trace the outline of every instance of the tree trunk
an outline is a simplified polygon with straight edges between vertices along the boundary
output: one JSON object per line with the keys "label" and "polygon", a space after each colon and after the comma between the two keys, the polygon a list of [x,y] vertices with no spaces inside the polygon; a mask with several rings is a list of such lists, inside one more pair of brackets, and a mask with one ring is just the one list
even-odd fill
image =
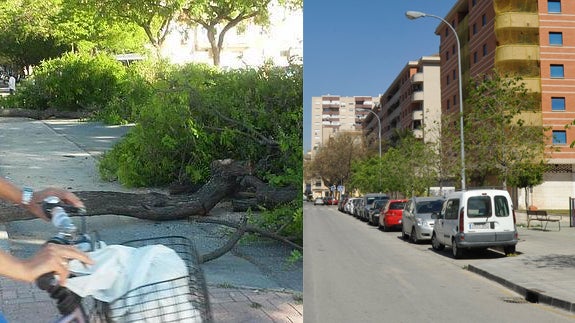
{"label": "tree trunk", "polygon": [[[86,215],[100,215],[111,214],[127,216],[143,219],[158,221],[185,219],[192,216],[207,216],[212,208],[224,198],[231,196],[245,186],[255,188],[255,200],[252,209],[256,210],[261,206],[269,208],[295,199],[299,191],[297,189],[271,188],[262,181],[250,175],[250,168],[247,163],[227,159],[212,162],[212,175],[209,181],[195,193],[183,195],[167,195],[153,192],[145,194],[104,191],[79,191],[73,192],[84,201],[87,211]],[[35,217],[17,206],[5,203],[0,203],[0,222],[7,222],[34,218]]]}

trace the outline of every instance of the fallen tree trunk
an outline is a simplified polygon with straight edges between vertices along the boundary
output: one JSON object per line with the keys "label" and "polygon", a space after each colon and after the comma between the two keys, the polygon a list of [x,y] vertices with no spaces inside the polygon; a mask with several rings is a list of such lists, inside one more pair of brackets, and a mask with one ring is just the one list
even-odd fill
{"label": "fallen tree trunk", "polygon": [[[250,175],[250,169],[247,163],[230,160],[220,160],[212,162],[212,175],[208,182],[195,193],[183,195],[167,195],[159,193],[149,193],[143,194],[106,191],[79,191],[73,192],[80,197],[86,206],[87,215],[100,215],[111,214],[127,216],[148,220],[159,221],[184,219],[194,216],[207,216],[212,208],[223,199],[232,195],[244,185],[249,185],[256,188],[256,203],[252,209],[257,210],[257,205],[268,207],[289,201],[289,196],[297,197],[297,189],[271,189],[265,183]],[[18,220],[30,219],[34,216],[29,214],[19,207],[5,203],[0,203],[0,222],[8,222]]]}

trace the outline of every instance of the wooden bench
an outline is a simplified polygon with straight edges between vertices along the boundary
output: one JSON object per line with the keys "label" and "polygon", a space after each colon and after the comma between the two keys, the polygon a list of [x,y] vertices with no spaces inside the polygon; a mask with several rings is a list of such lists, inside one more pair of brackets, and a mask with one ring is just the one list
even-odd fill
{"label": "wooden bench", "polygon": [[[548,215],[546,210],[527,210],[527,228],[531,227],[530,226],[530,222],[533,221],[539,221],[543,227],[544,232],[545,231],[549,222],[557,222],[559,231],[560,231],[561,222],[562,216],[560,215]],[[545,223],[544,227],[543,223]]]}

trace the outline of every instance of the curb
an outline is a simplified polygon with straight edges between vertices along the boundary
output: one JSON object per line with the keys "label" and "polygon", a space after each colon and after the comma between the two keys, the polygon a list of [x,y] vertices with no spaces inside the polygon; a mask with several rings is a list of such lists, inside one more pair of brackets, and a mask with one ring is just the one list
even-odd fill
{"label": "curb", "polygon": [[536,289],[528,289],[512,282],[508,280],[492,274],[484,270],[473,265],[469,264],[467,270],[498,283],[505,287],[514,291],[522,296],[527,301],[531,303],[540,303],[559,308],[567,311],[571,313],[575,313],[575,304],[571,302],[560,299],[547,295]]}

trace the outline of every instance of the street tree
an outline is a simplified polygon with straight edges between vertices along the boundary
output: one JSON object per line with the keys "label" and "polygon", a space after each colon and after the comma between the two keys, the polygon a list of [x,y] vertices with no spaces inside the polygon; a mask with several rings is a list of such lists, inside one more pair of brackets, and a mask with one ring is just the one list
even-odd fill
{"label": "street tree", "polygon": [[[495,70],[492,74],[479,76],[470,80],[467,89],[467,97],[465,101],[464,112],[465,163],[468,176],[474,184],[482,186],[494,178],[503,186],[507,186],[511,171],[518,165],[522,165],[529,161],[539,161],[544,159],[544,153],[546,137],[537,112],[539,105],[537,96],[528,91],[521,77],[517,76],[501,75]],[[452,131],[443,131],[442,146],[448,158],[454,159],[459,156],[457,147],[460,143],[459,132],[453,129],[459,129],[458,114],[453,113],[447,117],[443,123],[444,127]]]}
{"label": "street tree", "polygon": [[351,176],[353,161],[364,158],[366,151],[360,135],[353,133],[342,132],[330,139],[326,145],[320,147],[313,160],[306,164],[306,172],[305,177],[309,180],[321,178],[326,186],[339,185],[343,185],[347,186]]}
{"label": "street tree", "polygon": [[510,185],[519,188],[523,188],[525,191],[525,207],[528,211],[530,205],[529,200],[529,192],[532,187],[543,183],[543,177],[545,172],[548,167],[549,166],[542,161],[536,162],[525,161],[525,162],[515,164],[513,168],[509,170],[508,183]]}
{"label": "street tree", "polygon": [[[269,26],[269,7],[272,0],[194,0],[186,3],[183,9],[182,21],[191,26],[201,25],[206,31],[206,35],[210,44],[210,49],[214,66],[220,66],[220,58],[226,34],[233,28],[244,28],[246,22],[252,22],[258,25],[265,26]],[[292,8],[301,8],[303,4],[303,0],[280,0],[278,4]]]}
{"label": "street tree", "polygon": [[172,24],[181,13],[182,5],[185,0],[77,0],[83,5],[93,7],[102,19],[106,19],[112,22],[122,22],[139,26],[145,33],[148,38],[149,42],[154,48],[158,56],[167,36],[171,30]]}
{"label": "street tree", "polygon": [[12,66],[13,70],[20,71],[28,66],[37,64],[42,60],[59,56],[69,48],[62,39],[52,33],[53,25],[50,19],[56,15],[59,7],[55,1],[9,0],[0,3],[0,12],[4,18],[0,20],[0,33],[2,36],[2,41],[0,41],[0,59],[3,64]]}

